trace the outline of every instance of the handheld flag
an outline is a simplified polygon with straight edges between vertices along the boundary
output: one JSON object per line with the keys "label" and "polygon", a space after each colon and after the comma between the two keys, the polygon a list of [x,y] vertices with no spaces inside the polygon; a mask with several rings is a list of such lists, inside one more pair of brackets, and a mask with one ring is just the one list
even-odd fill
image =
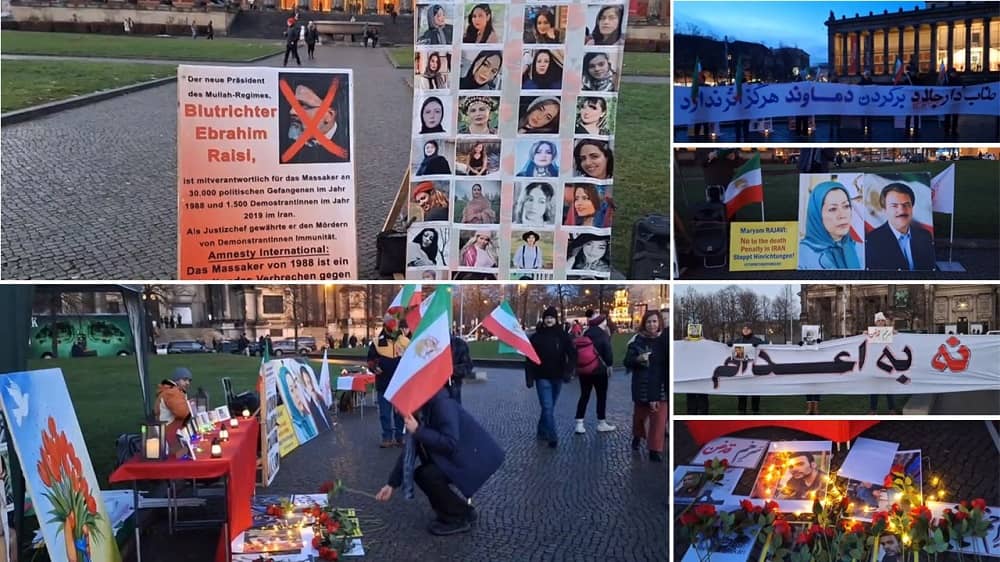
{"label": "handheld flag", "polygon": [[388,314],[405,319],[408,327],[411,331],[415,331],[421,319],[421,303],[423,299],[422,287],[418,284],[403,285],[400,291],[394,298],[387,311]]}
{"label": "handheld flag", "polygon": [[329,364],[327,361],[328,349],[324,349],[323,362],[319,378],[320,391],[327,407],[331,407],[333,402],[330,378],[330,369]]}
{"label": "handheld flag", "polygon": [[696,57],[695,65],[693,73],[691,93],[691,99],[692,103],[697,103],[698,90],[700,85],[701,79],[702,69],[700,59]]}
{"label": "handheld flag", "polygon": [[724,203],[726,208],[727,218],[732,218],[738,210],[747,205],[754,203],[763,203],[762,177],[759,152],[735,171],[733,180],[727,186],[724,197]]}
{"label": "handheld flag", "polygon": [[953,163],[931,179],[932,200],[932,208],[933,212],[937,212],[950,214],[954,214],[955,176],[955,163]]}
{"label": "handheld flag", "polygon": [[507,301],[504,301],[484,319],[481,324],[502,342],[510,346],[517,352],[523,355],[536,364],[541,364],[540,359],[534,349]]}
{"label": "handheld flag", "polygon": [[736,101],[740,102],[742,97],[743,89],[744,73],[742,56],[739,56],[737,62],[735,73],[736,73],[735,79]]}
{"label": "handheld flag", "polygon": [[418,409],[439,390],[443,387],[452,374],[453,366],[450,342],[450,325],[451,293],[444,287],[436,290],[432,296],[424,318],[415,331],[411,340],[384,395],[403,415],[410,415]]}
{"label": "handheld flag", "polygon": [[898,85],[903,76],[904,66],[901,59],[898,55],[895,64],[894,72],[893,85]]}

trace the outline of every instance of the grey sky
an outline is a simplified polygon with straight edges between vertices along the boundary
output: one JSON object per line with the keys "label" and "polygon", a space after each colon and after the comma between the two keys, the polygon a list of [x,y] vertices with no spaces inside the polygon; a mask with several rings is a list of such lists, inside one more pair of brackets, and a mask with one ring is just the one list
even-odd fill
{"label": "grey sky", "polygon": [[[683,295],[688,292],[688,287],[693,287],[696,292],[703,294],[709,294],[716,293],[734,284],[700,284],[696,285],[674,284],[674,295],[678,297]],[[741,284],[736,286],[749,289],[757,293],[773,298],[780,295],[786,285],[782,284]],[[792,288],[796,296],[800,290],[800,284],[789,284]]]}

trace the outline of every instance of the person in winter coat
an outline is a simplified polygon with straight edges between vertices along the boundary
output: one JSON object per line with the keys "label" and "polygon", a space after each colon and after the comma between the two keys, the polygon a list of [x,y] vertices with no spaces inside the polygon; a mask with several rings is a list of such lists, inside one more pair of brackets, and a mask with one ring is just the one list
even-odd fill
{"label": "person in winter coat", "polygon": [[451,349],[453,365],[453,372],[446,388],[450,396],[461,405],[461,395],[463,379],[471,377],[473,372],[473,364],[470,353],[469,347],[466,341],[458,335],[451,335]]}
{"label": "person in winter coat", "polygon": [[573,342],[568,333],[559,325],[557,310],[550,306],[543,312],[543,320],[529,339],[541,362],[539,366],[526,359],[526,383],[529,389],[535,386],[541,410],[540,417],[537,426],[537,439],[548,441],[549,448],[556,448],[558,444],[558,434],[555,421],[554,410],[563,382],[569,382],[576,365],[576,350]]}
{"label": "person in winter coat", "polygon": [[159,386],[153,410],[154,417],[159,421],[166,423],[166,436],[169,449],[174,456],[181,456],[185,452],[177,437],[177,431],[183,428],[192,414],[186,393],[192,381],[192,374],[187,368],[177,367],[171,377],[162,381]]}
{"label": "person in winter coat", "polygon": [[307,53],[308,59],[313,60],[315,59],[315,47],[319,38],[319,34],[315,22],[310,21],[305,28],[305,40],[307,47]]}
{"label": "person in winter coat", "polygon": [[662,462],[663,458],[667,413],[667,341],[666,332],[661,325],[661,317],[657,311],[648,311],[643,317],[641,330],[629,342],[624,363],[632,372],[632,397],[634,405],[632,450],[638,450],[643,437],[647,440],[650,461]]}
{"label": "person in winter coat", "polygon": [[378,391],[379,415],[382,433],[381,448],[385,448],[402,445],[403,419],[384,396],[404,352],[409,343],[409,339],[403,334],[397,319],[391,315],[386,315],[384,319],[384,325],[376,340],[369,345],[367,358],[369,370],[376,374],[376,390]]}
{"label": "person in winter coat", "polygon": [[[469,532],[477,517],[470,498],[503,465],[504,451],[488,433],[442,388],[415,415],[405,416],[406,432],[412,434],[420,462],[414,473],[414,482],[426,494],[437,518],[429,524],[428,531],[437,537]],[[403,484],[404,452],[400,456],[385,485],[375,496],[378,501],[389,501],[394,490]]]}
{"label": "person in winter coat", "polygon": [[[765,343],[764,340],[754,335],[752,325],[747,323],[742,326],[740,337],[734,340],[733,344],[751,344],[755,348],[760,345]],[[760,396],[750,396],[751,412],[755,415],[760,414]],[[741,415],[747,415],[747,396],[738,396],[738,410]]]}
{"label": "person in winter coat", "polygon": [[613,351],[607,325],[607,318],[601,314],[595,314],[592,310],[587,312],[588,320],[588,328],[575,341],[577,356],[577,372],[580,381],[581,393],[577,406],[575,434],[585,434],[584,418],[592,389],[596,389],[597,403],[598,432],[612,432],[617,428],[606,421],[606,407],[609,377],[613,363]]}

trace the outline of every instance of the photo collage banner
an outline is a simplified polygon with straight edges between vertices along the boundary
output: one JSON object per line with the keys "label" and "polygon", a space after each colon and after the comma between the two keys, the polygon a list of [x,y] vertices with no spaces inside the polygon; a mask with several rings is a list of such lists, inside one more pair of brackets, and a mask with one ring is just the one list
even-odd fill
{"label": "photo collage banner", "polygon": [[415,20],[414,93],[406,262],[408,279],[598,279],[611,277],[610,242],[614,211],[614,158],[615,120],[625,38],[627,10],[622,2],[519,2],[458,2],[418,3]]}

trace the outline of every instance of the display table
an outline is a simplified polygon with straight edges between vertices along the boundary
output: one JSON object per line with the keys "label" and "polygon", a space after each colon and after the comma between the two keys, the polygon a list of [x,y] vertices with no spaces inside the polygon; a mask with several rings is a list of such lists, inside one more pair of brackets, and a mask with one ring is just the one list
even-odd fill
{"label": "display table", "polygon": [[[177,480],[222,478],[226,487],[226,515],[216,559],[220,562],[230,559],[230,541],[252,525],[251,503],[255,488],[259,424],[255,418],[240,418],[239,428],[229,428],[230,439],[222,444],[222,458],[210,458],[210,443],[216,434],[207,434],[197,445],[203,449],[196,460],[185,460],[171,459],[160,461],[143,461],[137,455],[122,465],[111,474],[110,482],[114,483],[132,481],[138,507],[136,482],[143,480]],[[141,559],[138,527],[136,537],[136,549]]]}
{"label": "display table", "polygon": [[800,421],[790,420],[786,421],[776,420],[729,420],[709,421],[685,421],[686,425],[696,443],[701,446],[715,438],[751,428],[762,427],[784,427],[809,433],[826,438],[835,442],[848,442],[864,431],[878,423],[878,421],[862,421],[848,420],[816,421],[806,420]]}
{"label": "display table", "polygon": [[[365,398],[368,389],[374,385],[376,378],[374,374],[361,374],[357,375],[343,375],[338,377],[336,383],[336,392],[350,392],[354,398],[355,406],[359,406],[362,419],[364,415]],[[337,411],[339,414],[339,400],[334,400],[337,407]]]}

